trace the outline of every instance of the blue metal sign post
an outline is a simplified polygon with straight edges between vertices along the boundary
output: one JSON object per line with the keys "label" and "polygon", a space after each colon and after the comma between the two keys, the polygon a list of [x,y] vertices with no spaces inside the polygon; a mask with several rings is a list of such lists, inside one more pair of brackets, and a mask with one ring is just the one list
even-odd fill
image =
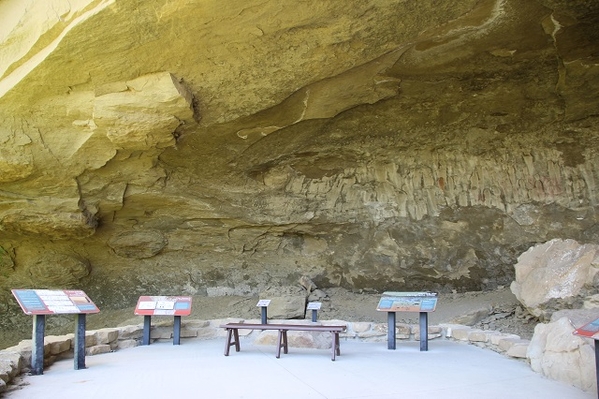
{"label": "blue metal sign post", "polygon": [[75,338],[74,357],[74,368],[77,370],[86,368],[85,363],[85,343],[86,321],[86,314],[77,314],[76,318],[77,322]]}
{"label": "blue metal sign post", "polygon": [[151,322],[151,316],[149,315],[145,315],[144,318],[144,324],[142,340],[142,345],[149,345],[150,343]]}
{"label": "blue metal sign post", "polygon": [[420,351],[428,351],[428,313],[426,312],[420,312],[419,315],[420,337]]}
{"label": "blue metal sign post", "polygon": [[392,311],[388,312],[387,311],[388,327],[388,349],[396,350],[396,312]]}
{"label": "blue metal sign post", "polygon": [[178,316],[174,316],[173,337],[173,345],[179,345],[180,343],[181,322],[181,316],[176,315]]}
{"label": "blue metal sign post", "polygon": [[45,324],[45,315],[33,315],[33,335],[32,358],[31,362],[33,375],[39,375],[43,374],[44,348]]}
{"label": "blue metal sign post", "polygon": [[268,317],[267,316],[267,308],[266,306],[262,306],[261,309],[261,323],[263,324],[267,324]]}

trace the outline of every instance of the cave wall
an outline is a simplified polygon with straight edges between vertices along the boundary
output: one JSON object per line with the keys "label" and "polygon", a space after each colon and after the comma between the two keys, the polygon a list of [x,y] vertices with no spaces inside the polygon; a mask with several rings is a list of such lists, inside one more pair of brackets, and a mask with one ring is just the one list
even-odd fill
{"label": "cave wall", "polygon": [[44,1],[0,0],[0,246],[0,283],[5,311],[16,308],[9,288],[83,288],[101,308],[132,306],[140,294],[251,295],[273,286],[294,284],[305,274],[321,287],[340,286],[357,290],[486,290],[512,282],[516,258],[534,244],[561,237],[596,243],[599,237],[598,215],[599,151],[599,6],[593,2],[540,0],[356,1],[351,4],[329,1],[150,1],[114,0]]}

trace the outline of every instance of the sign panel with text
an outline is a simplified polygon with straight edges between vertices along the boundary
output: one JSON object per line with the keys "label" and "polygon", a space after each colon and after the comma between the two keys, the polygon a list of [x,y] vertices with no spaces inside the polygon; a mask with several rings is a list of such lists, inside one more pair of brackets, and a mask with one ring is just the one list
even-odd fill
{"label": "sign panel with text", "polygon": [[437,301],[437,293],[429,292],[384,292],[377,306],[377,311],[394,312],[435,312]]}
{"label": "sign panel with text", "polygon": [[574,331],[574,334],[577,335],[588,337],[596,339],[599,339],[599,336],[595,336],[599,333],[599,319],[597,319],[591,322],[590,322]]}
{"label": "sign panel with text", "polygon": [[25,314],[32,315],[72,314],[88,314],[99,313],[100,311],[87,295],[82,290],[60,290],[38,289],[13,289],[12,292]]}
{"label": "sign panel with text", "polygon": [[192,297],[188,296],[140,296],[133,314],[147,316],[159,316],[163,315],[168,316],[187,316],[191,314]]}

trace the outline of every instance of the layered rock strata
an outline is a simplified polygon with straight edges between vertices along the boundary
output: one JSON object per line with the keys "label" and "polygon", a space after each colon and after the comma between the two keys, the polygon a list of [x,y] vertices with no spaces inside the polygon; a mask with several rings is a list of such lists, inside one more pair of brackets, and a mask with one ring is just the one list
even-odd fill
{"label": "layered rock strata", "polygon": [[43,1],[3,0],[0,4],[0,264],[0,301],[8,314],[0,323],[7,330],[24,324],[8,288],[82,288],[103,309],[134,305],[139,294],[247,295],[294,283],[305,274],[321,287],[340,286],[357,290],[487,290],[512,283],[517,257],[534,245],[557,237],[591,244],[599,240],[597,217],[598,191],[599,7],[595,2],[550,0],[362,1],[352,7],[336,1],[145,1],[117,0]]}

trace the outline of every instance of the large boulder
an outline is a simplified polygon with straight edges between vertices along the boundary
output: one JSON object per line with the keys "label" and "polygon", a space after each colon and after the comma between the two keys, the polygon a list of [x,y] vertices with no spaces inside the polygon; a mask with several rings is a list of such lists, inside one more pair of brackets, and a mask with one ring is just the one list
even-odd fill
{"label": "large boulder", "polygon": [[306,310],[307,298],[308,295],[306,290],[300,287],[290,287],[276,287],[267,289],[260,294],[260,299],[268,299],[271,301],[268,306],[267,311],[269,318],[280,319],[291,319],[304,318]]}
{"label": "large boulder", "polygon": [[522,304],[534,315],[543,320],[548,320],[553,312],[565,308],[581,308],[586,301],[588,307],[593,307],[595,291],[599,283],[596,278],[599,267],[599,246],[591,244],[580,244],[573,240],[554,239],[546,243],[532,247],[518,258],[518,262],[515,266],[515,280],[511,285],[511,290]]}
{"label": "large boulder", "polygon": [[599,318],[599,309],[592,310],[565,310],[554,313],[549,323],[537,325],[532,339],[528,347],[527,356],[533,370],[542,374],[551,379],[562,381],[588,391],[596,392],[597,383],[594,365],[595,360],[593,339],[586,338],[572,334],[576,330],[589,322]]}

